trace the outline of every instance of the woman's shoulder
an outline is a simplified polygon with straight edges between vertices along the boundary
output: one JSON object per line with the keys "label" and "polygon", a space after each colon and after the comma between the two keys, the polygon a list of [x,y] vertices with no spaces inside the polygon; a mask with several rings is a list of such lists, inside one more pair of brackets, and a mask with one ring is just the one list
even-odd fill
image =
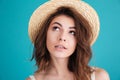
{"label": "woman's shoulder", "polygon": [[27,78],[25,79],[28,80],[39,80],[39,79],[43,80],[44,74],[46,73],[42,72],[37,72],[35,73],[33,74],[35,75],[31,75]]}
{"label": "woman's shoulder", "polygon": [[35,76],[34,75],[30,75],[27,79],[26,77],[26,80],[36,80]]}
{"label": "woman's shoulder", "polygon": [[95,67],[95,80],[110,80],[110,79],[109,75],[107,71],[101,68]]}
{"label": "woman's shoulder", "polygon": [[27,78],[25,79],[27,80],[31,80],[31,78],[29,77]]}

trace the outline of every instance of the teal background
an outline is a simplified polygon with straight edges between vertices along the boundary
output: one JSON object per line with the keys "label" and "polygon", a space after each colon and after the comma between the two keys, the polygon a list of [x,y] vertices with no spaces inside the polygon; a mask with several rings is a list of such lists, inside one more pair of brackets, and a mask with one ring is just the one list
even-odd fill
{"label": "teal background", "polygon": [[[33,11],[41,4],[47,1],[48,0],[0,0],[0,80],[25,80],[25,78],[32,74],[33,74],[36,69],[35,64],[34,66],[34,61],[30,62],[29,59],[31,58],[32,52],[32,47],[33,47],[28,36],[28,25],[29,19]],[[109,73],[111,80],[120,80],[120,0],[84,0],[94,7],[98,13],[100,17],[101,26],[100,29],[100,34],[96,42],[93,46],[92,48],[93,50],[93,57],[90,63],[90,65],[97,66],[103,68]]]}

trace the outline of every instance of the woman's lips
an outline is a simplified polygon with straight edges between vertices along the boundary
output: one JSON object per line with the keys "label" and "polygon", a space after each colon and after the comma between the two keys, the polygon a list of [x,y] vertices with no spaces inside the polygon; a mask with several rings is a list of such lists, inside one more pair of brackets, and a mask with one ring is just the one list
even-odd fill
{"label": "woman's lips", "polygon": [[58,49],[68,49],[62,45],[56,45],[55,48]]}

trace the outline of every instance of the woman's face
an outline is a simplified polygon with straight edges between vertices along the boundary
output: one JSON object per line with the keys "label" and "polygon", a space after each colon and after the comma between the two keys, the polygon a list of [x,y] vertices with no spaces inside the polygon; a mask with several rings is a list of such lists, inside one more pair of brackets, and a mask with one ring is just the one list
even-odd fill
{"label": "woman's face", "polygon": [[60,15],[56,17],[55,17],[50,24],[47,32],[47,36],[46,45],[49,52],[52,57],[61,58],[68,58],[74,51],[76,47],[77,41],[76,43],[75,33],[76,33],[74,20],[72,18],[65,15]]}

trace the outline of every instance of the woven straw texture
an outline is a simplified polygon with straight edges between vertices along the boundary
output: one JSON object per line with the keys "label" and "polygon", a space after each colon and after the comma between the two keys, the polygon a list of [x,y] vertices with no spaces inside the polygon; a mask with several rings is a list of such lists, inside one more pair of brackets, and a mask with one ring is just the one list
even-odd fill
{"label": "woven straw texture", "polygon": [[34,42],[36,35],[38,32],[40,28],[39,25],[41,25],[50,14],[54,13],[57,8],[61,6],[66,6],[71,7],[77,10],[78,12],[79,13],[87,20],[92,28],[93,36],[91,40],[91,45],[93,45],[93,44],[96,40],[98,36],[99,32],[100,23],[99,22],[99,18],[96,12],[90,5],[83,1],[79,0],[50,0],[45,3],[39,6],[33,13],[30,19],[29,24],[28,32],[31,40],[34,44]]}

